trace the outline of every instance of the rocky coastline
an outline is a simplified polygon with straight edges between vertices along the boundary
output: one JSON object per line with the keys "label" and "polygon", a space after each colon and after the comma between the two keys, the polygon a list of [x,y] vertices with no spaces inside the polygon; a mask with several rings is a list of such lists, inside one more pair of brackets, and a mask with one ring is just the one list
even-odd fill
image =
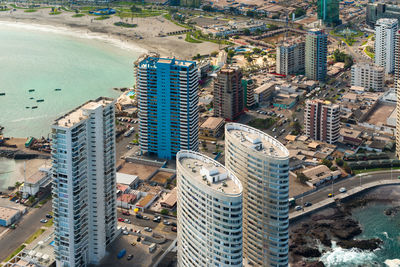
{"label": "rocky coastline", "polygon": [[[328,209],[317,213],[296,223],[292,226],[290,232],[289,251],[291,266],[298,267],[324,267],[324,263],[318,260],[323,253],[330,250],[334,241],[338,247],[345,249],[356,248],[360,250],[371,251],[377,249],[382,245],[383,241],[378,238],[366,239],[365,240],[355,239],[358,235],[362,233],[362,229],[359,222],[352,218],[352,209],[365,206],[372,201],[385,202],[392,202],[393,200],[388,197],[377,197],[372,194],[368,194],[353,199],[348,202],[344,203],[337,202],[334,207]],[[381,212],[390,217],[400,211],[400,205]]]}

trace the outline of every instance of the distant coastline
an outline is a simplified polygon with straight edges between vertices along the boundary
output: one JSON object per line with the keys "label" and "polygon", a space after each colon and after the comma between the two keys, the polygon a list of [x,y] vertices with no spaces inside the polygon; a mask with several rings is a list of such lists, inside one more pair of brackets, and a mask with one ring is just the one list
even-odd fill
{"label": "distant coastline", "polygon": [[100,20],[95,20],[96,17],[87,15],[80,17],[72,17],[75,13],[63,11],[60,15],[49,15],[50,8],[43,8],[33,12],[26,12],[22,9],[17,9],[13,11],[0,12],[0,23],[21,27],[29,28],[46,31],[55,32],[93,39],[98,39],[105,42],[111,43],[123,49],[131,49],[144,52],[148,51],[157,52],[162,56],[171,57],[175,57],[183,59],[191,59],[193,55],[202,54],[208,54],[214,51],[218,50],[218,45],[213,43],[206,42],[200,43],[190,43],[185,41],[184,38],[177,36],[170,36],[160,37],[159,33],[164,33],[185,29],[160,16],[141,18],[125,19],[130,23],[138,24],[136,28],[128,28],[115,26],[114,23],[122,21],[118,16],[112,16],[108,19]]}

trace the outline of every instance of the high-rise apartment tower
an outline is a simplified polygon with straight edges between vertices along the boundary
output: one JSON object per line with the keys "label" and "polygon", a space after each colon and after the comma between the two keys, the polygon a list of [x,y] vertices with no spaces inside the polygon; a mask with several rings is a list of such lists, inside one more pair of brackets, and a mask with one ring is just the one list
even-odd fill
{"label": "high-rise apartment tower", "polygon": [[332,27],[341,24],[341,20],[339,18],[339,1],[337,0],[318,0],[317,2],[318,14],[318,19],[322,20],[323,23],[328,26]]}
{"label": "high-rise apartment tower", "polygon": [[307,100],[305,106],[304,117],[305,131],[306,135],[315,140],[317,140],[332,144],[337,142],[340,136],[339,132],[340,130],[340,106],[329,101],[317,99],[318,100]]}
{"label": "high-rise apartment tower", "polygon": [[327,47],[328,39],[327,35],[323,30],[319,29],[313,29],[309,30],[306,36],[305,69],[305,73],[308,78],[314,80],[323,81],[326,79],[327,67]]}
{"label": "high-rise apartment tower", "polygon": [[177,165],[178,209],[177,213],[178,231],[178,267],[184,267],[233,266],[242,267],[242,187],[240,181],[222,165],[208,157],[192,151],[180,151],[177,155]]}
{"label": "high-rise apartment tower", "polygon": [[242,71],[238,68],[223,68],[218,72],[217,77],[214,82],[214,115],[225,119],[231,121],[237,119],[244,109],[244,93],[241,81],[242,81]]}
{"label": "high-rise apartment tower", "polygon": [[398,29],[398,19],[388,19],[384,18],[380,19],[376,22],[375,29],[375,65],[381,66],[385,68],[385,72],[386,74],[394,72],[395,54],[395,41],[396,33]]}
{"label": "high-rise apartment tower", "polygon": [[100,98],[88,102],[57,119],[52,126],[52,188],[54,219],[55,249],[57,267],[65,267],[86,266],[90,264],[98,264],[106,252],[106,246],[111,243],[116,236],[117,219],[116,210],[116,182],[115,127],[115,119],[114,100],[106,98]]}
{"label": "high-rise apartment tower", "polygon": [[225,127],[225,158],[226,168],[232,172],[240,181],[243,187],[243,250],[245,262],[254,266],[275,267],[288,267],[289,213],[288,197],[289,191],[289,152],[280,142],[261,131],[245,125],[234,123],[228,123]]}
{"label": "high-rise apartment tower", "polygon": [[139,128],[139,142],[141,151],[157,155],[159,158],[170,159],[175,156],[178,151],[185,149],[197,151],[199,130],[198,88],[199,84],[197,66],[195,62],[164,58],[152,57],[147,57],[138,61],[135,68],[136,86],[138,98]]}

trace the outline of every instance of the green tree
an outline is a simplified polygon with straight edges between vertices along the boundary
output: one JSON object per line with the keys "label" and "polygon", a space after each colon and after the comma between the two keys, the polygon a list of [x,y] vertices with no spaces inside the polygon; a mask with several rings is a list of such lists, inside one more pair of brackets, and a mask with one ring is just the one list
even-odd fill
{"label": "green tree", "polygon": [[250,30],[246,28],[246,29],[243,30],[243,34],[247,36],[249,36],[251,34]]}
{"label": "green tree", "polygon": [[295,122],[293,122],[293,128],[296,132],[300,133],[302,129],[302,128],[301,124],[297,121]]}
{"label": "green tree", "polygon": [[335,160],[337,165],[340,167],[341,167],[345,164],[344,163],[343,159],[338,158]]}
{"label": "green tree", "polygon": [[170,212],[166,209],[162,209],[160,213],[163,215],[168,215],[169,213]]}
{"label": "green tree", "polygon": [[332,162],[331,161],[327,159],[323,159],[322,162],[322,164],[327,166],[329,169],[332,165]]}
{"label": "green tree", "polygon": [[305,183],[311,179],[304,174],[299,172],[298,174],[297,172],[297,178],[301,183],[305,184],[307,184]]}

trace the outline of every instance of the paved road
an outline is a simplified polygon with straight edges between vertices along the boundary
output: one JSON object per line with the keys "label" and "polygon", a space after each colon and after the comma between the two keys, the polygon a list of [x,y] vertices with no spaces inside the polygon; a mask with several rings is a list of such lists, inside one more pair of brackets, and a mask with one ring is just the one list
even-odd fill
{"label": "paved road", "polygon": [[334,193],[335,195],[340,194],[339,189],[344,186],[348,190],[355,188],[363,184],[381,180],[397,179],[400,174],[400,170],[393,170],[393,172],[387,171],[368,173],[363,174],[352,177],[326,186],[311,194],[297,200],[296,201],[296,205],[301,205],[306,202],[317,203],[327,198],[329,193]]}
{"label": "paved road", "polygon": [[28,213],[23,216],[22,220],[17,224],[17,228],[15,230],[11,230],[0,239],[0,262],[2,261],[17,248],[32,234],[38,230],[41,226],[40,219],[46,218],[44,216],[52,210],[51,201],[49,201],[40,208],[33,208],[29,209]]}

